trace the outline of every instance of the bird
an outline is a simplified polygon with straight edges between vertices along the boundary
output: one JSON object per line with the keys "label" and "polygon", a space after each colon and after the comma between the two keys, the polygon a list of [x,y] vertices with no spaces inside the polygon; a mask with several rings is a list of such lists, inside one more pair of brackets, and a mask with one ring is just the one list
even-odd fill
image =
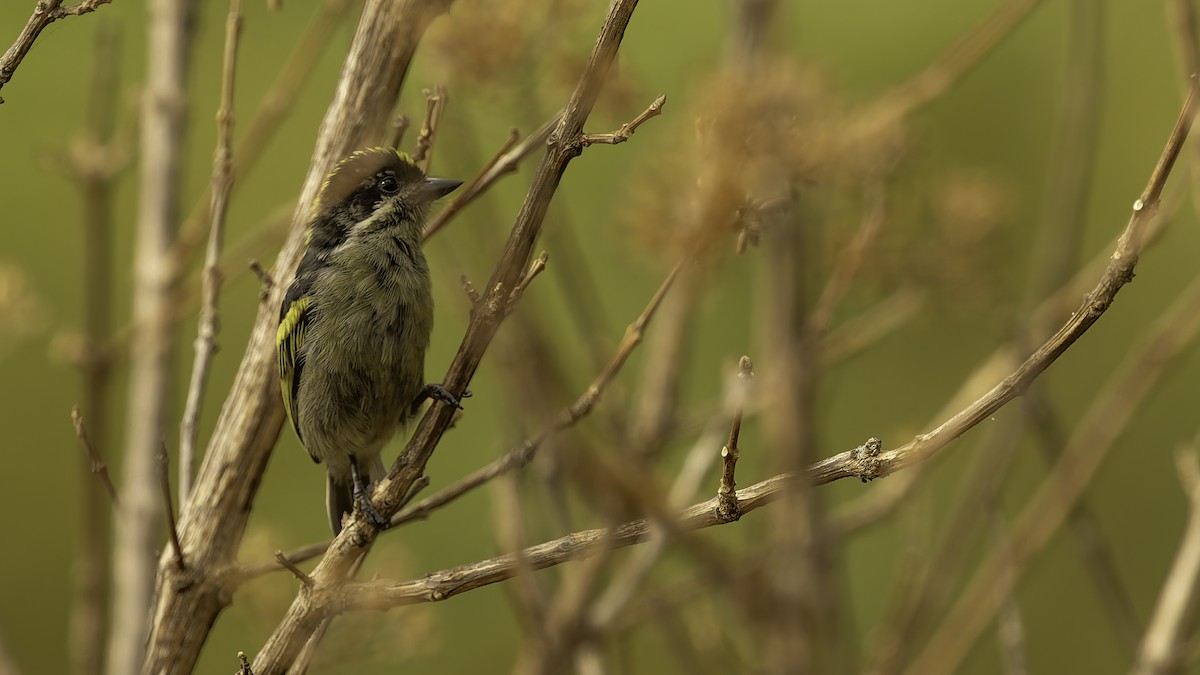
{"label": "bird", "polygon": [[378,147],[359,150],[340,161],[330,173],[316,199],[306,234],[306,249],[281,304],[276,343],[283,404],[297,436],[314,461],[327,465],[326,508],[333,534],[341,533],[344,514],[351,514],[356,504],[370,523],[381,530],[389,524],[370,503],[370,486],[385,475],[381,449],[415,415],[425,398],[435,398],[460,408],[458,399],[439,384],[425,384],[424,365],[433,325],[433,305],[430,270],[420,245],[426,216],[432,203],[462,185],[460,181],[428,177],[409,155],[392,148]]}

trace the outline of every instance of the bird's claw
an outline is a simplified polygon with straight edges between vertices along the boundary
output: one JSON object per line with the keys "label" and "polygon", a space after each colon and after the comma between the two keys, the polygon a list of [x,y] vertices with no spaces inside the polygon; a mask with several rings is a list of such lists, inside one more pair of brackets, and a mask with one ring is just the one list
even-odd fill
{"label": "bird's claw", "polygon": [[[432,384],[426,384],[414,402],[413,407],[414,413],[425,399],[432,399],[446,403],[457,409],[463,409],[460,400],[440,384]],[[464,390],[461,398],[465,399],[472,396],[471,390]]]}

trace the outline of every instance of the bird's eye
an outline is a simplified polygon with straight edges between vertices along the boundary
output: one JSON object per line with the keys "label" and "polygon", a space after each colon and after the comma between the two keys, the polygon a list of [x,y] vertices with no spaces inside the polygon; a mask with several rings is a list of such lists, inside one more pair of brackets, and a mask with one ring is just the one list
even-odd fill
{"label": "bird's eye", "polygon": [[380,191],[386,194],[395,194],[399,188],[398,183],[395,177],[389,175],[381,178],[378,185]]}

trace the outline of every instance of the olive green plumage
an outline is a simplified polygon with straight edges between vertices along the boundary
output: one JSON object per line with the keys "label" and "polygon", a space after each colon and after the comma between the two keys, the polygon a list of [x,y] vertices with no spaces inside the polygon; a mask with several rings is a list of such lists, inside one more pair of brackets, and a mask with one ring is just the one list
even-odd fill
{"label": "olive green plumage", "polygon": [[314,461],[327,464],[327,507],[332,530],[339,533],[343,514],[352,512],[356,497],[369,517],[378,517],[365,499],[368,483],[384,476],[381,448],[404,425],[423,396],[446,394],[440,387],[424,385],[424,360],[434,320],[429,270],[419,242],[429,204],[456,188],[460,182],[426,177],[407,155],[388,148],[374,148],[356,152],[338,164],[320,191],[307,235],[307,247],[281,306],[277,343],[281,389],[286,410],[297,434]]}

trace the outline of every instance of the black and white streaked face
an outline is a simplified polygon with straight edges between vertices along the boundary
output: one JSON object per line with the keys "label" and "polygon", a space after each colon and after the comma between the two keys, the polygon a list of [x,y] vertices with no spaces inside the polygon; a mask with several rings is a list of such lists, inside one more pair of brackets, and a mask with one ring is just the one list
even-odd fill
{"label": "black and white streaked face", "polygon": [[338,164],[323,187],[318,200],[318,214],[313,222],[308,245],[320,249],[332,249],[354,236],[360,236],[391,225],[409,222],[417,232],[430,203],[459,186],[460,182],[427,178],[423,171],[406,155],[389,148],[373,148],[356,152]]}

